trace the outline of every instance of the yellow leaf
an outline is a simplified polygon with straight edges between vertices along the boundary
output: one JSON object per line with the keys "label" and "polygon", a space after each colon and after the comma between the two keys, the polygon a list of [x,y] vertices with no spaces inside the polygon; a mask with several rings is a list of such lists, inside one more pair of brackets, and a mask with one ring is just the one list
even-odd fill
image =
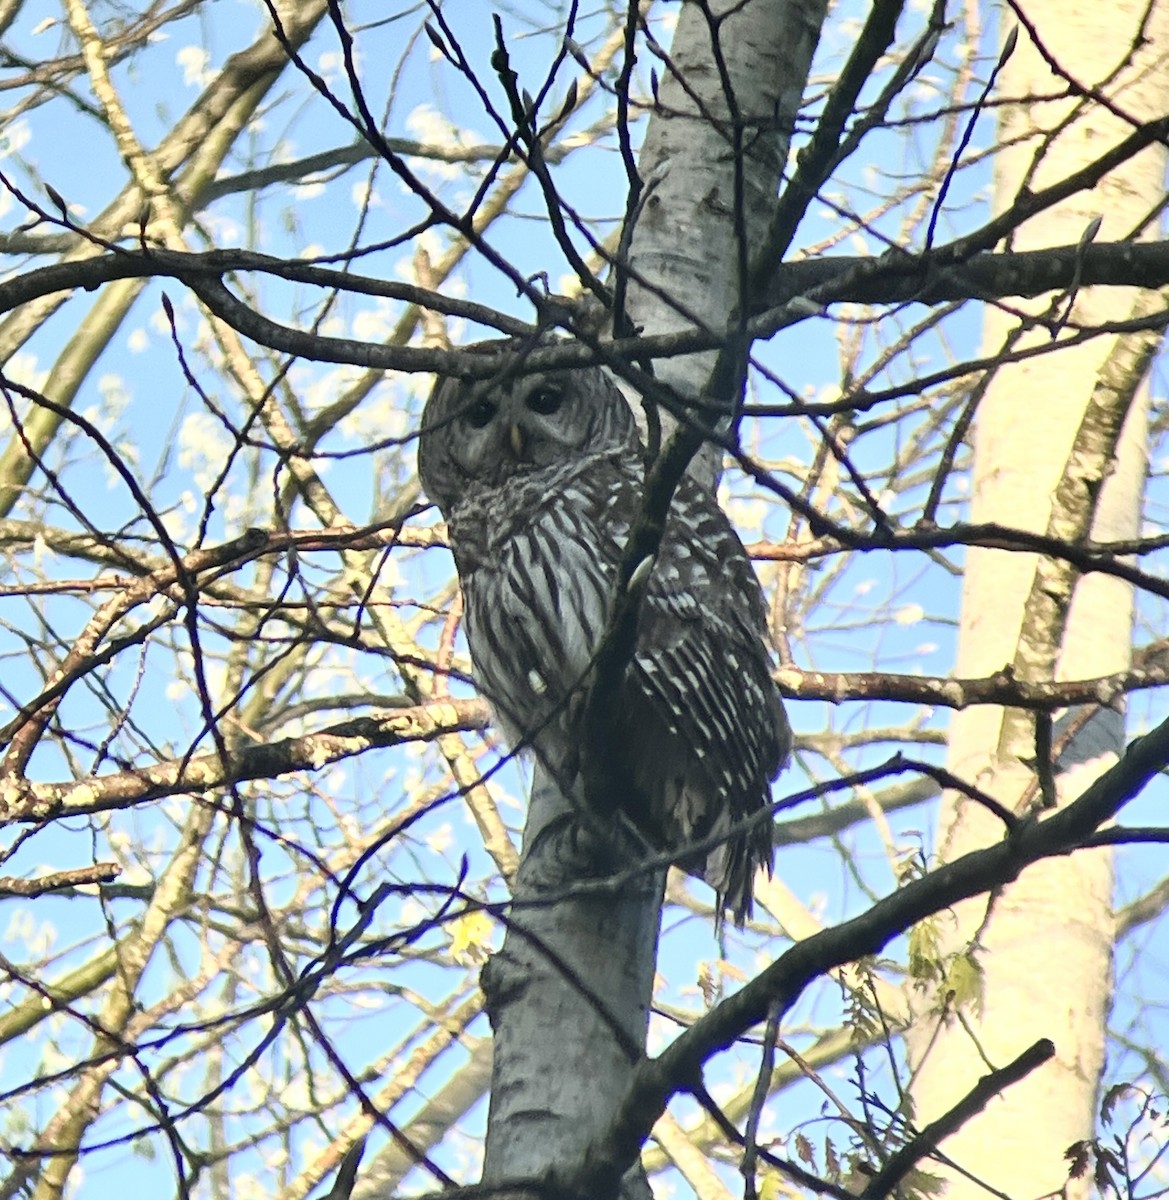
{"label": "yellow leaf", "polygon": [[983,973],[981,967],[972,953],[968,952],[955,957],[950,965],[946,975],[946,990],[951,994],[955,1007],[960,1008],[968,1007],[977,1013],[981,1011],[983,996]]}
{"label": "yellow leaf", "polygon": [[911,928],[908,939],[908,967],[910,977],[918,980],[935,978],[938,973],[938,960],[940,949],[938,925],[932,918],[927,918]]}
{"label": "yellow leaf", "polygon": [[764,1173],[758,1193],[760,1200],[778,1200],[782,1197],[789,1196],[790,1192],[785,1186],[781,1175],[777,1171],[769,1170]]}
{"label": "yellow leaf", "polygon": [[451,956],[459,963],[468,965],[484,961],[491,951],[491,937],[493,930],[493,922],[486,912],[479,910],[466,913],[450,922],[448,926]]}

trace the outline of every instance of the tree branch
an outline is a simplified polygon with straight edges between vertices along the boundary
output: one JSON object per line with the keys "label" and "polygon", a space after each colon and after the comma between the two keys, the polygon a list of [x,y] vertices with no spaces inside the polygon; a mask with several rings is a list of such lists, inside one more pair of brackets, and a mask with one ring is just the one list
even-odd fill
{"label": "tree branch", "polygon": [[982,1077],[966,1096],[943,1115],[928,1125],[905,1145],[899,1149],[870,1181],[861,1194],[861,1200],[877,1200],[888,1195],[905,1177],[921,1159],[931,1154],[943,1140],[984,1109],[990,1101],[1052,1058],[1055,1053],[1055,1045],[1046,1038],[1036,1042],[1009,1064]]}
{"label": "tree branch", "polygon": [[[1020,253],[979,252],[965,261],[954,261],[954,242],[936,248],[928,254],[889,253],[878,257],[834,256],[781,264],[754,317],[809,296],[818,307],[847,302],[878,305],[1030,297],[1078,285],[1159,288],[1169,285],[1169,241],[1135,244],[1122,242],[1066,246]],[[241,250],[184,253],[151,248],[146,251],[126,249],[31,270],[0,284],[0,313],[45,296],[78,288],[89,290],[121,278],[177,278],[198,292],[230,272],[254,272],[343,292],[383,297],[466,318],[516,336],[532,333],[534,326],[483,306],[411,285]],[[216,313],[246,335],[272,348],[320,361],[349,362],[373,367],[414,372],[444,370],[478,378],[487,368],[481,359],[436,349],[372,344],[308,334],[262,318],[219,285],[207,295]],[[711,330],[622,339],[610,346],[624,358],[671,357],[722,345],[727,331]],[[585,345],[567,343],[533,352],[525,366],[533,371],[584,365],[597,361],[595,352]],[[817,310],[804,308],[805,317]]]}

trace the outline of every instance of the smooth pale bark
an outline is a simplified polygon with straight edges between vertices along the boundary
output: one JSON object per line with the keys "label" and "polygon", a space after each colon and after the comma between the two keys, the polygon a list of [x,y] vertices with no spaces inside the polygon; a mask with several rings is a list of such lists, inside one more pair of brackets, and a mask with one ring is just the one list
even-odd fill
{"label": "smooth pale bark", "polygon": [[[629,315],[645,334],[661,334],[697,326],[725,327],[740,304],[740,232],[736,227],[736,204],[740,205],[748,263],[762,250],[774,210],[779,176],[787,160],[792,127],[827,10],[826,0],[758,0],[741,6],[724,0],[709,5],[683,4],[670,56],[675,72],[659,68],[661,109],[676,116],[651,120],[638,166],[648,192],[631,241]],[[719,40],[745,130],[741,197],[736,197],[733,165],[735,147],[718,67],[711,46],[709,14],[716,16],[735,11],[719,28]],[[657,376],[684,396],[702,395],[716,357],[711,353],[666,359],[656,365]],[[719,454],[707,446],[693,465],[694,473],[712,483],[719,471]],[[704,113],[718,113],[726,123],[716,130]]]}
{"label": "smooth pale bark", "polygon": [[[603,893],[542,907],[517,907],[503,948],[485,971],[484,987],[496,1041],[484,1174],[487,1184],[524,1178],[555,1179],[557,1166],[580,1157],[605,1132],[645,1043],[655,964],[662,881],[644,879],[620,893]],[[693,97],[667,70],[660,88],[663,112],[650,122],[641,158],[641,176],[658,180],[634,232],[630,260],[647,281],[680,300],[686,311],[725,317],[737,303],[737,256],[731,212],[733,161],[727,131],[698,116]],[[721,27],[721,40],[738,108],[746,121],[790,124],[804,86],[826,5],[796,0],[721,0],[707,9],[717,14],[737,10]],[[515,889],[517,903],[535,898],[578,880],[584,862],[565,838],[556,836],[557,820],[570,806],[537,771],[525,836],[525,855]],[[708,114],[729,111],[713,56],[709,23],[697,5],[685,4],[680,14],[669,58]],[[775,201],[789,138],[776,134],[744,161],[747,226],[761,236]],[[682,327],[691,323],[643,288],[632,288],[629,315],[649,333]],[[662,375],[689,392],[701,391],[710,363],[698,357]],[[638,1168],[625,1177],[624,1195],[648,1195],[648,1185]]]}
{"label": "smooth pale bark", "polygon": [[[525,851],[515,883],[511,922],[503,946],[483,970],[482,985],[494,1035],[494,1053],[483,1182],[494,1184],[527,1179],[547,1181],[604,1131],[644,1047],[655,964],[660,880],[642,878],[637,886],[540,904],[550,893],[569,888],[594,869],[588,844],[578,846],[563,818],[571,816],[571,808],[543,772],[537,769],[524,835]],[[644,1176],[635,1170],[627,1177],[621,1194],[628,1198],[650,1195]],[[518,1188],[508,1195],[535,1194]]]}
{"label": "smooth pale bark", "polygon": [[[997,897],[967,903],[938,922],[943,953],[960,953],[972,944],[983,973],[983,1006],[964,1005],[959,1022],[949,1013],[939,1028],[939,992],[920,995],[920,1023],[909,1043],[917,1124],[922,1125],[953,1105],[991,1066],[1002,1066],[1041,1036],[1053,1039],[1057,1056],[943,1144],[943,1152],[978,1179],[1014,1197],[1056,1193],[1068,1180],[1067,1147],[1093,1135],[1111,989],[1113,925],[1111,854],[1099,850],[1037,865]],[[1156,339],[1146,336],[1098,341],[1000,370],[977,413],[971,519],[1077,536],[1104,539],[1136,536],[1146,463],[1146,417],[1140,382]],[[1031,556],[973,549],[967,554],[956,674],[984,675],[1011,664],[1020,678],[1080,678],[1121,670],[1131,662],[1132,595],[1121,582],[1096,575],[1075,583],[1070,612],[1066,596],[1075,581]],[[1034,0],[1025,7],[1048,52],[1083,85],[1102,87],[1124,113],[1145,121],[1169,110],[1169,5],[1132,0],[1109,3]],[[1091,101],[1009,107],[1000,119],[1000,138],[1017,143],[996,157],[995,210],[1005,211],[1021,188],[1037,189],[1069,174],[1132,130]],[[1035,721],[1018,713],[983,706],[954,714],[948,766],[1012,808],[1035,803]],[[1022,229],[1013,250],[1076,242],[1097,216],[1101,241],[1125,238],[1163,198],[1164,149],[1149,149],[1098,186]],[[1116,711],[1076,712],[1055,723],[1055,740],[1072,723],[1090,717],[1056,761],[1055,780],[1059,801],[1073,797],[1114,761],[1123,744],[1123,719]],[[1001,838],[1002,826],[977,805],[949,796],[943,806],[937,850],[945,861]],[[1062,87],[1021,29],[1018,46],[1003,74],[1000,95],[1059,93]],[[1100,290],[1077,297],[1073,319],[1087,323],[1128,317],[1148,308],[1132,291]],[[989,307],[984,352],[1000,347],[1018,319]],[[947,1197],[985,1197],[986,1191],[967,1177],[929,1165],[948,1179]],[[1146,15],[1145,42],[1116,80],[1102,84],[1128,55]],[[1050,145],[1031,133],[1070,119]],[[1093,476],[1115,446],[1102,487]],[[1128,412],[1119,440],[1108,429]],[[1047,310],[1050,298],[1026,304],[1029,311]],[[1090,1184],[1077,1180],[1069,1194],[1087,1194]],[[1093,518],[1089,501],[1094,490],[1100,493]]]}

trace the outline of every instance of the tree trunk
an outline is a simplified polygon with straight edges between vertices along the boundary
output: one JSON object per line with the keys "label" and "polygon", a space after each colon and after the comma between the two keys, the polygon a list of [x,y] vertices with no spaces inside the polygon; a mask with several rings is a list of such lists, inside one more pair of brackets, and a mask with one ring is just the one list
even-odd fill
{"label": "tree trunk", "polygon": [[[660,879],[543,907],[521,903],[578,881],[582,867],[559,837],[540,835],[571,807],[537,771],[524,838],[525,854],[515,891],[517,904],[504,946],[485,971],[484,986],[495,1035],[495,1053],[483,1182],[555,1177],[556,1166],[578,1156],[605,1128],[644,1049],[654,973],[661,894]],[[650,122],[641,157],[640,177],[657,181],[633,231],[629,262],[644,281],[681,305],[681,313],[652,289],[631,285],[627,312],[634,323],[653,333],[689,326],[694,312],[721,328],[739,303],[739,260],[734,221],[734,138],[726,114],[730,110],[712,49],[710,17],[735,12],[717,27],[738,111],[749,131],[764,125],[775,134],[756,140],[756,152],[743,158],[742,212],[746,228],[761,235],[773,208],[794,118],[826,9],[823,0],[721,0],[708,6],[685,4],[679,17],[669,60],[686,85],[659,64],[661,109]],[[700,393],[711,364],[697,357],[663,365],[659,375],[687,395]],[[636,1167],[625,1180],[624,1195],[648,1195],[648,1184]],[[723,117],[717,124],[700,112]]]}
{"label": "tree trunk", "polygon": [[[917,1029],[908,1041],[918,1126],[950,1108],[990,1067],[1002,1066],[1041,1036],[1054,1041],[1057,1057],[997,1100],[941,1147],[960,1168],[1002,1192],[1021,1197],[1055,1193],[1068,1179],[1067,1147],[1093,1135],[1111,989],[1112,857],[1105,849],[1039,864],[999,895],[964,905],[937,924],[941,969],[970,951],[981,969],[981,1003],[954,992],[952,975],[921,991]],[[1123,538],[1137,535],[1146,459],[1146,417],[1142,381],[1158,337],[1142,334],[1096,341],[998,370],[979,408],[975,429],[971,518],[1067,536],[1070,540]],[[1077,580],[1063,565],[1026,555],[971,548],[966,560],[957,672],[962,677],[986,675],[1010,664],[1021,679],[1084,678],[1126,668],[1131,654],[1132,595],[1123,582],[1099,575]],[[1169,103],[1164,57],[1169,45],[1169,5],[1131,0],[1105,5],[1036,0],[1025,8],[1045,49],[1074,80],[1107,93],[1120,111],[1139,122],[1164,113]],[[1099,105],[1070,101],[1005,108],[998,132],[1007,147],[996,158],[996,211],[1007,209],[1021,188],[1036,189],[1074,171],[1133,127]],[[985,706],[958,712],[951,727],[949,767],[1018,813],[1043,803],[1034,716]],[[1163,198],[1165,150],[1155,146],[1116,172],[1093,192],[1083,193],[1019,233],[1015,250],[1077,241],[1100,215],[1100,239],[1128,238]],[[1115,710],[1073,710],[1054,723],[1051,757],[1056,802],[1071,798],[1113,762],[1123,745],[1123,717]],[[937,853],[945,862],[1002,837],[1002,825],[978,804],[949,794],[941,812]],[[1051,95],[1065,88],[1021,28],[1017,48],[1002,74],[1002,96]],[[1102,290],[1075,297],[1071,320],[1121,319],[1152,309],[1131,291]],[[1018,318],[992,307],[984,333],[992,354],[1018,325]],[[947,1197],[986,1195],[979,1183],[949,1171]],[[1061,317],[1067,304],[1046,298],[1019,307]],[[1050,327],[1040,327],[1024,341],[1051,341]]]}

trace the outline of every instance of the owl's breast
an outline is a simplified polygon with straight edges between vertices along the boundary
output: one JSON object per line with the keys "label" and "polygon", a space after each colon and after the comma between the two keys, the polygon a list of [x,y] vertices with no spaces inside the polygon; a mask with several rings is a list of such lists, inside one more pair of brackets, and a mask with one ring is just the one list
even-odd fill
{"label": "owl's breast", "polygon": [[484,568],[493,569],[503,555],[532,551],[526,541],[540,546],[549,535],[594,547],[615,569],[638,507],[638,492],[624,462],[613,454],[587,456],[570,465],[563,463],[514,475],[495,485],[470,489],[448,515],[448,527],[460,577]]}
{"label": "owl's breast", "polygon": [[[502,487],[480,497],[476,509],[464,503],[450,521],[452,542],[465,596],[467,633],[473,661],[485,691],[510,697],[514,706],[536,721],[553,709],[559,710],[583,687],[609,617],[613,581],[631,523],[623,505],[613,505],[609,491],[595,489],[596,475],[575,474],[550,488]],[[523,718],[512,723],[524,728]]]}

